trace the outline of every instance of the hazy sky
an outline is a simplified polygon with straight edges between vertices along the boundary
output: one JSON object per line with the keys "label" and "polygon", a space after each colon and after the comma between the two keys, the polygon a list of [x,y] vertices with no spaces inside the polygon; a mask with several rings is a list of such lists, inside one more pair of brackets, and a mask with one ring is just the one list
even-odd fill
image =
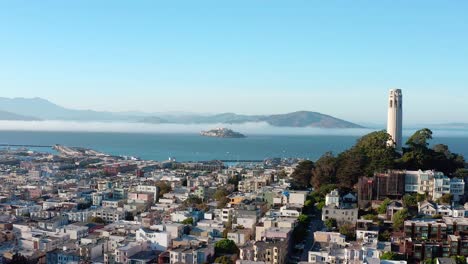
{"label": "hazy sky", "polygon": [[356,122],[385,122],[387,93],[389,88],[402,88],[404,95],[405,122],[468,122],[468,1],[324,1],[218,1],[62,1],[4,1],[0,1],[0,97],[42,97],[64,106],[73,108],[120,111],[135,110],[160,112],[167,111],[261,113],[279,113],[300,110],[318,111]]}

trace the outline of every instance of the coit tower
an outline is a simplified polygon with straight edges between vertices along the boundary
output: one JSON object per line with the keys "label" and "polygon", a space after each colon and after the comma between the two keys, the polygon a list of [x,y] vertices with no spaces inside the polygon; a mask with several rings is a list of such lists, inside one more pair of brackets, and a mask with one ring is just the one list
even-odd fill
{"label": "coit tower", "polygon": [[391,136],[393,141],[390,141],[389,144],[395,146],[396,150],[401,151],[402,147],[402,103],[403,105],[402,96],[402,91],[399,89],[391,89],[390,91],[388,103],[388,112],[387,129],[387,133]]}

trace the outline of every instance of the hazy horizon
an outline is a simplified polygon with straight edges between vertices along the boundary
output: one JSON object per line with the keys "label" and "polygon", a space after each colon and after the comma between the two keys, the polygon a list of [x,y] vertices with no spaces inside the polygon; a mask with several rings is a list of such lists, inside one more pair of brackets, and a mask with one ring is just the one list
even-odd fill
{"label": "hazy horizon", "polygon": [[[67,121],[48,120],[46,121],[0,121],[0,131],[30,131],[53,132],[98,132],[121,133],[143,133],[150,134],[179,133],[198,134],[204,130],[208,130],[220,127],[226,127],[247,135],[298,135],[309,136],[324,135],[347,136],[362,136],[371,132],[385,129],[385,127],[380,126],[361,128],[325,128],[303,127],[278,127],[272,126],[264,122],[252,122],[240,124],[226,124],[222,123],[214,124],[153,124],[128,122]],[[419,129],[427,127],[433,131],[435,137],[468,137],[468,128],[463,129],[423,126],[408,126],[403,129],[403,136],[409,136]]]}
{"label": "hazy horizon", "polygon": [[86,0],[75,2],[52,1],[8,2],[0,3],[0,77],[1,97],[42,97],[67,108],[103,111],[183,112],[210,113],[232,112],[242,114],[276,114],[303,110],[319,112],[356,123],[386,123],[388,89],[399,88],[403,90],[404,123],[468,122],[468,109],[466,105],[468,78],[468,23],[465,12],[468,2],[444,3],[436,1],[288,2],[273,1],[267,2],[242,0],[234,2],[202,1],[158,2],[94,1]]}

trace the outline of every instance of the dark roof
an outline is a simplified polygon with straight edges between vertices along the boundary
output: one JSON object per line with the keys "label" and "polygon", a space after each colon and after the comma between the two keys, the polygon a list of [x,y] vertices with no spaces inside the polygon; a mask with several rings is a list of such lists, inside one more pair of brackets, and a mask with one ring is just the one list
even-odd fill
{"label": "dark roof", "polygon": [[161,252],[159,251],[141,251],[131,256],[129,259],[133,260],[146,261],[150,261],[155,259],[158,258],[158,257]]}

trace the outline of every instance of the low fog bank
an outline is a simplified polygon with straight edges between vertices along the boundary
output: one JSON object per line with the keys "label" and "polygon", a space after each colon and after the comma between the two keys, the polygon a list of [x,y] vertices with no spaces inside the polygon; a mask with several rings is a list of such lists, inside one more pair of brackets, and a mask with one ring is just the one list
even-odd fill
{"label": "low fog bank", "polygon": [[[226,127],[247,135],[330,135],[359,136],[364,135],[373,131],[384,129],[383,127],[379,127],[359,129],[335,129],[313,128],[309,127],[305,128],[289,127],[275,127],[263,122],[259,123],[229,124],[155,124],[137,123],[115,122],[89,122],[67,121],[0,121],[0,131],[40,131],[73,132],[106,132],[129,133],[184,133],[197,134],[201,131],[208,130],[219,127]],[[433,130],[435,136],[460,137],[468,137],[468,129],[435,128],[427,127]],[[415,132],[418,128],[411,128],[403,131],[403,136],[409,136]]]}

